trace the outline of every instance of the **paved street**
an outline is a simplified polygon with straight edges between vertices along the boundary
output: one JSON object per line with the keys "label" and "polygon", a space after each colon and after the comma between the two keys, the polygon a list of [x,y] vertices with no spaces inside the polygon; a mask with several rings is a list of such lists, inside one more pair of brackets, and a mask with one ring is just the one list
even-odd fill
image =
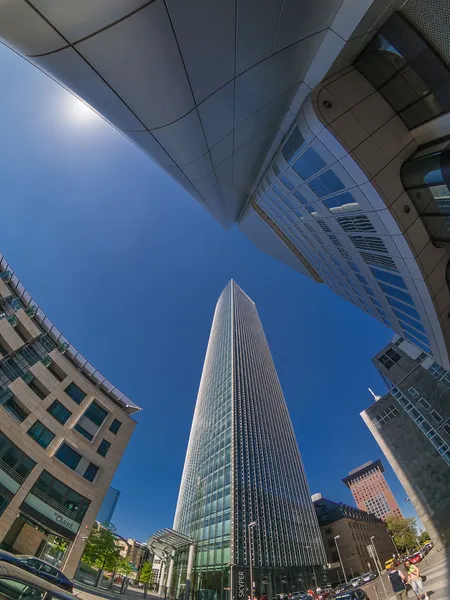
{"label": "paved street", "polygon": [[[430,597],[430,600],[446,600],[450,599],[449,573],[450,561],[448,557],[446,558],[443,554],[432,551],[428,555],[418,566],[422,575],[426,575],[427,579],[425,584],[425,588]],[[383,588],[379,578],[377,580],[363,587],[370,600],[385,600]],[[390,583],[385,572],[383,579],[389,600],[395,599]],[[408,598],[412,600],[416,598],[413,592],[409,591]]]}

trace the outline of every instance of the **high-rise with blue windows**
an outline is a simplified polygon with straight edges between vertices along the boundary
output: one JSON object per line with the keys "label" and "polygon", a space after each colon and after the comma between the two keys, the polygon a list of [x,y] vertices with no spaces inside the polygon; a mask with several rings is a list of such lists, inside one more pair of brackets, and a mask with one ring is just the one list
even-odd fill
{"label": "high-rise with blue windows", "polygon": [[450,56],[448,40],[450,4],[442,0],[215,0],[108,0],[86,1],[4,0],[0,7],[0,37],[88,103],[170,174],[227,229],[235,224],[262,250],[316,281],[322,283],[428,353],[444,367],[450,369],[450,267],[450,171],[449,166]]}
{"label": "high-rise with blue windows", "polygon": [[[216,307],[191,430],[173,528],[197,541],[194,584],[197,598],[246,599],[250,592],[250,563],[253,568],[254,591],[258,597],[264,594],[271,598],[277,593],[302,589],[321,580],[325,556],[305,474],[290,417],[255,304],[232,280],[222,292]],[[175,581],[184,579],[176,576]]]}

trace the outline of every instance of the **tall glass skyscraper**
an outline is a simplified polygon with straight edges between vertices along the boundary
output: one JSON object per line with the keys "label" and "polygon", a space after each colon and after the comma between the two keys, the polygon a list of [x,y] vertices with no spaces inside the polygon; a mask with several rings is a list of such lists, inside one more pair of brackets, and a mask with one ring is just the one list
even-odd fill
{"label": "tall glass skyscraper", "polygon": [[246,599],[250,592],[249,566],[252,562],[255,592],[259,597],[265,594],[270,598],[279,592],[302,589],[320,579],[325,559],[320,533],[310,497],[309,489],[291,421],[275,368],[255,304],[232,280],[222,292],[216,307],[194,415],[173,528],[198,541],[193,586],[199,598]]}

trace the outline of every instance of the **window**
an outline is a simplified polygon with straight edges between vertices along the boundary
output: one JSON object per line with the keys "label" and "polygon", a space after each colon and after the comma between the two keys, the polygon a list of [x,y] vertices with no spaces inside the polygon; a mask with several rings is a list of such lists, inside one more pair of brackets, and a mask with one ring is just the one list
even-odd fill
{"label": "window", "polygon": [[373,290],[369,287],[365,285],[364,284],[364,288],[368,295],[373,296],[374,296],[374,294]]}
{"label": "window", "polygon": [[104,457],[105,457],[111,445],[107,440],[103,439],[99,445],[97,451],[97,453]]}
{"label": "window", "polygon": [[385,353],[378,358],[379,362],[383,365],[385,366],[386,370],[388,370],[401,359],[401,355],[391,348],[389,348]]}
{"label": "window", "polygon": [[66,374],[56,363],[52,361],[47,367],[48,371],[60,382],[61,382],[65,379],[67,375]]}
{"label": "window", "polygon": [[12,600],[42,600],[47,595],[45,591],[23,582],[14,578],[2,577],[0,580],[0,594],[3,599]]}
{"label": "window", "polygon": [[74,429],[90,441],[94,440],[95,435],[109,413],[94,400],[80,418]]}
{"label": "window", "polygon": [[58,506],[60,506],[71,512],[73,519],[80,523],[85,515],[90,504],[89,500],[70,488],[62,482],[51,475],[50,473],[43,471],[31,490],[32,494],[36,490],[44,494]]}
{"label": "window", "polygon": [[372,421],[376,428],[378,429],[387,422],[391,419],[399,414],[398,409],[392,404],[384,411],[375,416]]}
{"label": "window", "polygon": [[394,299],[387,297],[388,301],[391,306],[395,307],[417,319],[421,319],[418,313],[415,309],[400,302]]}
{"label": "window", "polygon": [[27,418],[30,413],[15,397],[16,396],[11,395],[2,405],[4,409],[6,409],[17,421],[22,422]]}
{"label": "window", "polygon": [[76,384],[72,382],[69,385],[65,390],[65,392],[72,400],[78,404],[81,404],[84,399],[85,399],[87,394],[80,389]]}
{"label": "window", "polygon": [[402,277],[394,274],[379,270],[379,269],[371,267],[370,269],[377,280],[382,281],[403,289],[406,290],[408,289],[405,282]]}
{"label": "window", "polygon": [[356,275],[358,279],[363,285],[366,284],[367,284],[367,282],[363,275],[359,274]]}
{"label": "window", "polygon": [[338,246],[342,245],[340,240],[339,239],[336,235],[333,234],[328,236],[331,241],[337,246]]}
{"label": "window", "polygon": [[297,125],[292,131],[282,149],[282,154],[287,163],[289,162],[297,152],[304,143],[304,140]]}
{"label": "window", "polygon": [[291,167],[305,180],[311,177],[320,170],[326,166],[326,162],[320,157],[314,149],[308,148],[296,162]]}
{"label": "window", "polygon": [[[421,324],[405,315],[398,311],[394,309],[394,312],[398,319],[404,321],[420,331],[425,334],[425,330]],[[423,358],[422,359],[417,362],[422,362]],[[426,353],[421,354],[425,354],[425,358],[426,357]]]}
{"label": "window", "polygon": [[39,421],[36,421],[27,432],[34,440],[44,448],[47,448],[50,443],[51,443],[55,436],[52,432]]}
{"label": "window", "polygon": [[272,166],[276,176],[278,177],[280,174],[280,170],[277,165],[278,164],[275,163],[274,162]]}
{"label": "window", "polygon": [[314,217],[317,217],[317,213],[313,205],[309,205],[304,208]]}
{"label": "window", "polygon": [[372,254],[367,252],[361,251],[360,254],[363,259],[368,265],[372,265],[381,267],[385,269],[393,271],[398,272],[398,269],[393,259],[389,256],[384,256]]}
{"label": "window", "polygon": [[431,408],[431,406],[427,400],[423,397],[422,396],[419,400],[419,402],[424,408],[429,409]]}
{"label": "window", "polygon": [[86,469],[83,476],[86,479],[91,482],[93,482],[99,470],[99,467],[98,467],[92,463],[90,463]]}
{"label": "window", "polygon": [[[336,215],[344,213],[356,212],[361,210],[359,205],[350,193],[351,192],[344,192],[343,194],[339,194],[339,196],[333,196],[330,198],[326,198],[323,202],[324,204],[333,215]],[[353,229],[350,231],[360,231],[357,229]],[[374,230],[372,226],[372,229],[368,229],[368,231]],[[341,217],[341,219],[345,219],[347,217]],[[369,223],[371,222],[365,217]],[[365,229],[362,231],[366,231]]]}
{"label": "window", "polygon": [[86,417],[99,427],[101,426],[108,414],[109,413],[96,402],[94,401],[88,408],[83,415]]}
{"label": "window", "polygon": [[114,419],[110,426],[109,430],[114,434],[117,434],[121,426],[121,422],[120,422],[116,419]]}
{"label": "window", "polygon": [[[337,217],[336,220],[345,232],[375,232],[375,229],[369,219],[366,215],[356,215],[354,216],[349,216]],[[327,199],[324,204],[329,201]],[[334,211],[330,209],[331,213]],[[358,204],[355,202],[356,206]]]}
{"label": "window", "polygon": [[[417,361],[415,362],[421,363],[427,358],[427,354],[423,352],[421,352],[419,356],[415,359]],[[405,318],[404,315],[403,318]],[[394,311],[395,313],[395,310]]]}
{"label": "window", "polygon": [[368,250],[377,252],[388,253],[388,251],[384,243],[381,238],[377,237],[367,236],[349,236],[350,240],[356,248],[363,250]]}
{"label": "window", "polygon": [[283,184],[290,190],[293,190],[295,186],[294,185],[286,175],[283,175],[280,179]]}
{"label": "window", "polygon": [[304,205],[308,203],[308,202],[304,196],[297,190],[293,192],[293,194],[297,200],[299,200],[300,203]]}
{"label": "window", "polygon": [[408,393],[415,399],[419,397],[419,393],[414,387],[410,387],[408,390]]}
{"label": "window", "polygon": [[430,413],[430,415],[434,418],[437,423],[441,423],[443,420],[442,416],[435,410],[432,410]]}
{"label": "window", "polygon": [[349,266],[357,273],[361,271],[360,270],[357,265],[353,262],[352,261],[348,261]]}
{"label": "window", "polygon": [[[345,188],[344,184],[342,182],[336,174],[330,169],[329,169],[323,173],[319,176],[308,183],[311,189],[315,192],[318,197],[323,197],[339,191]],[[354,203],[352,195],[348,194],[352,199]]]}
{"label": "window", "polygon": [[414,306],[413,300],[410,295],[405,292],[399,290],[388,285],[384,284],[380,282],[380,288],[384,291],[386,295],[392,296],[396,298]]}
{"label": "window", "polygon": [[36,464],[36,463],[10,441],[4,434],[0,433],[0,460],[4,463],[13,471],[22,478],[26,479]]}
{"label": "window", "polygon": [[319,220],[317,221],[319,225],[323,230],[323,231],[327,232],[331,232],[331,230],[326,221],[322,220]]}
{"label": "window", "polygon": [[439,379],[445,375],[448,372],[437,363],[435,362],[429,367],[428,371],[437,379]]}
{"label": "window", "polygon": [[28,386],[34,393],[36,395],[42,400],[46,398],[49,393],[50,392],[46,389],[45,389],[43,385],[34,376],[31,380],[26,382]]}
{"label": "window", "polygon": [[61,424],[65,424],[66,422],[72,414],[66,407],[57,400],[56,400],[48,407],[47,411]]}
{"label": "window", "polygon": [[399,322],[401,326],[405,332],[408,332],[416,338],[422,341],[426,344],[429,345],[429,343],[428,338],[424,335],[421,334],[402,321],[400,319]]}
{"label": "window", "polygon": [[450,423],[446,423],[442,428],[445,433],[450,436]]}
{"label": "window", "polygon": [[55,452],[55,457],[71,469],[75,470],[79,463],[82,457],[81,455],[65,443],[63,443],[58,449],[56,453]]}

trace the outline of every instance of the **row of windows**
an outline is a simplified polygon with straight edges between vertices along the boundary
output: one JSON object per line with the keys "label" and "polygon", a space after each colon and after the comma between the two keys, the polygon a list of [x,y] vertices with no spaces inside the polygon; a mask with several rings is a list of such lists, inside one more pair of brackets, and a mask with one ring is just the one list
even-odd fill
{"label": "row of windows", "polygon": [[450,372],[442,368],[438,363],[434,362],[428,369],[431,375],[437,379],[443,385],[448,389],[450,389]]}
{"label": "row of windows", "polygon": [[390,393],[400,404],[408,415],[422,432],[430,441],[435,448],[445,461],[450,465],[450,447],[438,433],[434,427],[429,423],[421,413],[406,397],[398,388],[394,387]]}
{"label": "row of windows", "polygon": [[401,359],[401,355],[396,352],[393,348],[388,348],[386,352],[379,357],[378,360],[388,371]]}
{"label": "row of windows", "polygon": [[399,414],[398,409],[392,404],[385,410],[375,416],[372,420],[374,426],[378,429],[383,425],[393,418]]}
{"label": "row of windows", "polygon": [[[55,454],[55,457],[72,470],[76,470],[79,464],[82,459],[82,455],[77,452],[67,444],[64,442],[58,449]],[[93,482],[100,468],[92,463],[89,463],[82,475],[84,478],[91,482]]]}

